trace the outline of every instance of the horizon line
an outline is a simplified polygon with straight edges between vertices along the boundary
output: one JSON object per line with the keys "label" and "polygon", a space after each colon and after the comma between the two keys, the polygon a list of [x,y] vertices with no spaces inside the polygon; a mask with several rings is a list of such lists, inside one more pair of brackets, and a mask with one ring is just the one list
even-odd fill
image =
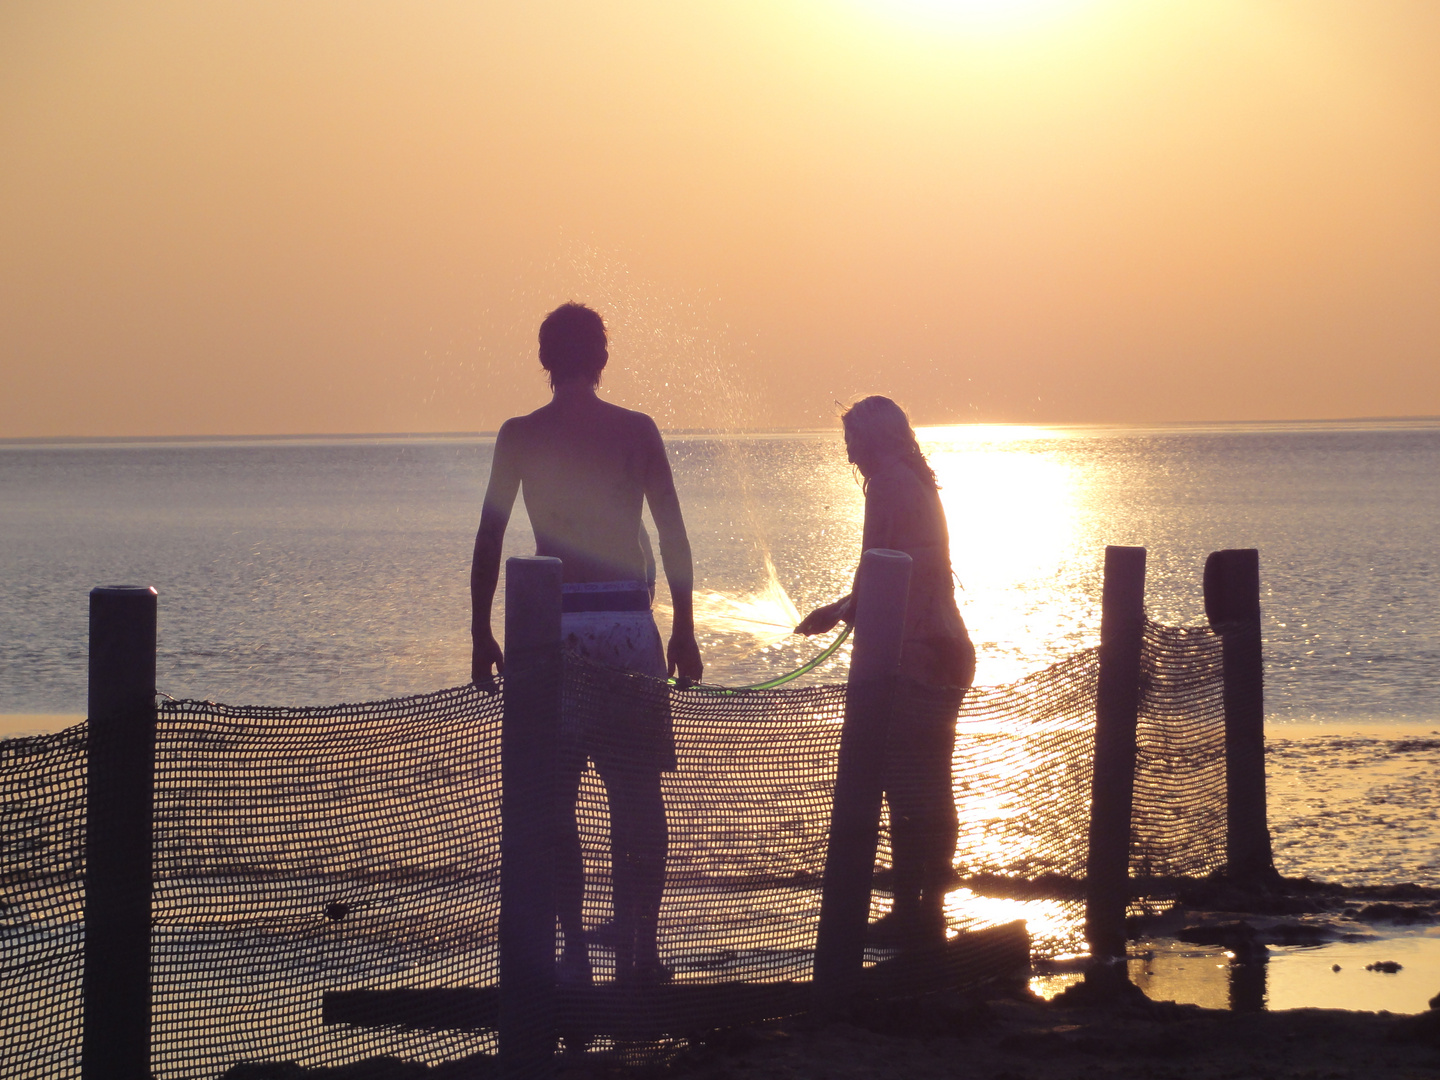
{"label": "horizon line", "polygon": [[[435,440],[495,438],[497,430],[470,431],[315,432],[207,434],[0,436],[0,446],[70,445],[159,443],[313,441],[344,440]],[[1002,427],[1080,429],[1137,429],[1251,427],[1375,424],[1440,423],[1440,415],[1410,415],[1402,416],[1348,417],[1230,420],[1038,422],[1034,421],[966,421],[914,424],[917,429],[955,427]],[[661,428],[665,434],[684,436],[758,436],[832,432],[833,426],[796,426],[743,428]]]}

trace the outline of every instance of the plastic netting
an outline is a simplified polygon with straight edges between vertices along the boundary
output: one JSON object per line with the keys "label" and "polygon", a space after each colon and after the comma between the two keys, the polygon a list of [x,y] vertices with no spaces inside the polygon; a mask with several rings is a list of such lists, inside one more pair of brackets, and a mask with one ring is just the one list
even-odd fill
{"label": "plastic netting", "polygon": [[[322,995],[335,990],[494,986],[497,975],[501,695],[464,687],[411,698],[313,709],[246,708],[191,701],[162,701],[158,713],[153,964],[155,1074],[163,1079],[215,1077],[245,1059],[335,1065],[381,1054],[432,1063],[494,1050],[494,1032],[363,1027],[323,1022]],[[603,730],[631,711],[662,708],[673,728],[680,768],[661,778],[669,845],[657,939],[675,984],[768,983],[809,979],[845,690],[835,684],[717,696],[684,691],[570,658],[566,664],[566,726],[574,731]],[[957,839],[944,916],[952,932],[1030,917],[1035,952],[1052,955],[1076,945],[1085,859],[1098,654],[1089,649],[1012,685],[971,689],[960,710],[952,764]],[[0,812],[3,816],[0,1072],[17,1078],[78,1076],[84,880],[85,726],[0,744]],[[1149,626],[1145,635],[1131,864],[1138,886],[1210,873],[1224,864],[1225,782],[1219,639],[1209,630]],[[576,814],[584,854],[586,926],[603,927],[612,917],[609,806],[593,762],[583,767]],[[871,916],[885,914],[891,853],[888,825],[882,830]],[[616,966],[602,929],[588,949],[598,983],[611,981]]]}

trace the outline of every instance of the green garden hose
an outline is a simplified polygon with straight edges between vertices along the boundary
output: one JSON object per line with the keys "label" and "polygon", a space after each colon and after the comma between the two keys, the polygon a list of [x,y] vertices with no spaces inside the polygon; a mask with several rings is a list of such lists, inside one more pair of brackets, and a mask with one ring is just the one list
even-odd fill
{"label": "green garden hose", "polygon": [[[684,690],[712,694],[733,694],[747,691],[766,690],[780,686],[810,672],[834,655],[851,634],[852,626],[847,623],[843,629],[825,649],[797,669],[761,683],[737,687],[728,687],[697,683],[683,687]],[[678,680],[672,678],[668,681],[673,685],[678,685]]]}

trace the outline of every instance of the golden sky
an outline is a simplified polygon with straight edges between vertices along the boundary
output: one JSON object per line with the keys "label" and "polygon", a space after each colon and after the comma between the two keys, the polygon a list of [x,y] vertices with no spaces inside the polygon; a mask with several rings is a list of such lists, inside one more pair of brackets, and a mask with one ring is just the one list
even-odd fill
{"label": "golden sky", "polygon": [[594,304],[612,325],[611,399],[652,410],[666,427],[811,426],[833,423],[835,400],[875,391],[898,397],[919,421],[1134,422],[1440,415],[1440,5],[1426,0],[531,0],[523,4],[465,0],[7,0],[0,8],[0,437],[487,430],[546,399],[532,344],[539,317],[566,298]]}

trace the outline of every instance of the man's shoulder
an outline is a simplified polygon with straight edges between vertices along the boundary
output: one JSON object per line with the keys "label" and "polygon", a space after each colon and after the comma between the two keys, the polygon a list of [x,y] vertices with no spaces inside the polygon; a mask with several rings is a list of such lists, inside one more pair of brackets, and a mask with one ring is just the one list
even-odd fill
{"label": "man's shoulder", "polygon": [[650,415],[607,402],[601,402],[607,425],[617,432],[628,438],[659,442],[661,438],[658,426]]}
{"label": "man's shoulder", "polygon": [[497,433],[497,438],[508,436],[515,437],[543,426],[553,411],[552,407],[548,404],[525,414],[510,417],[502,423]]}
{"label": "man's shoulder", "polygon": [[625,441],[640,441],[664,445],[656,422],[646,413],[598,400],[590,406],[587,417],[566,416],[557,412],[551,403],[526,414],[510,418],[501,425],[496,439],[512,443],[524,443],[536,438],[546,440],[574,430],[576,423],[596,434]]}
{"label": "man's shoulder", "polygon": [[601,399],[597,399],[597,404],[609,416],[620,422],[646,426],[654,428],[656,423],[649,415],[640,411],[627,408]]}
{"label": "man's shoulder", "polygon": [[496,437],[497,445],[513,444],[523,439],[526,433],[534,424],[534,413],[511,417],[503,422],[497,432]]}

